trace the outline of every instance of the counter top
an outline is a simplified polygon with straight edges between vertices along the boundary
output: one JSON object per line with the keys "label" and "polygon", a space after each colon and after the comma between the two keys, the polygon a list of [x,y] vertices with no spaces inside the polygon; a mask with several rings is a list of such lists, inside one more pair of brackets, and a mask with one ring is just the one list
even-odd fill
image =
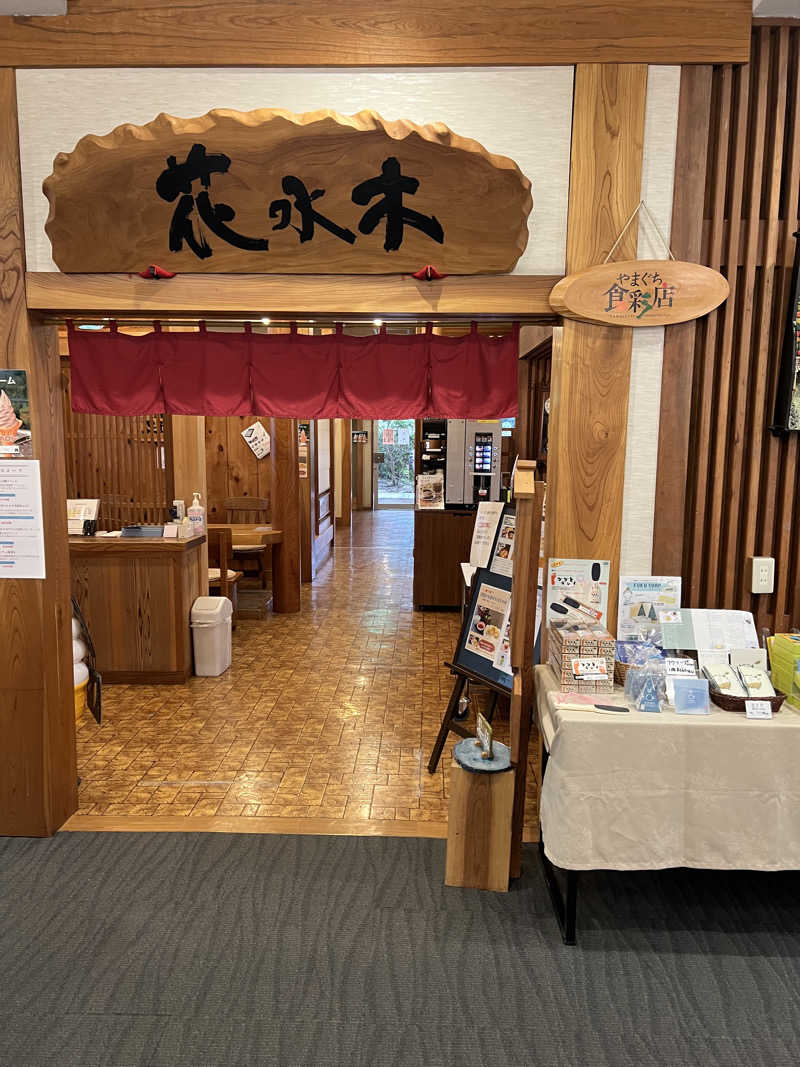
{"label": "counter top", "polygon": [[206,541],[205,535],[200,535],[185,539],[145,537],[86,537],[78,535],[69,537],[69,547],[72,554],[112,552],[139,553],[166,552],[180,553],[190,548],[197,548]]}

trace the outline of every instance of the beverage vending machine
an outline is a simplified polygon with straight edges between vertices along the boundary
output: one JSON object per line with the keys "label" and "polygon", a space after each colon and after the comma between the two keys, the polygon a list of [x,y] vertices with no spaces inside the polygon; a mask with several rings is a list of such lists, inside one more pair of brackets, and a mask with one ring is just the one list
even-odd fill
{"label": "beverage vending machine", "polygon": [[445,473],[445,508],[461,508],[474,506],[483,501],[500,499],[502,430],[500,420],[446,420],[424,419],[422,423],[422,445],[420,469],[422,473]]}

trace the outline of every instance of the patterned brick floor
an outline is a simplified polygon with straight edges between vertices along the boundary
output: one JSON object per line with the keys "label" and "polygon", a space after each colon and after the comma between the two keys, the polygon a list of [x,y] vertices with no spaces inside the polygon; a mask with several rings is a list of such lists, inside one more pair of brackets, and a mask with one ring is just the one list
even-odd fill
{"label": "patterned brick floor", "polygon": [[[435,775],[428,775],[426,764],[453,681],[442,663],[453,654],[460,626],[457,613],[414,613],[411,604],[413,513],[409,511],[356,512],[352,534],[340,536],[332,559],[321,570],[312,586],[303,585],[301,613],[240,622],[234,634],[233,668],[217,679],[194,678],[185,686],[113,686],[105,689],[103,725],[99,727],[87,712],[78,725],[79,815],[273,816],[446,822],[450,743]],[[499,721],[496,734],[503,739],[508,725]],[[528,822],[535,826],[535,810],[531,806]]]}

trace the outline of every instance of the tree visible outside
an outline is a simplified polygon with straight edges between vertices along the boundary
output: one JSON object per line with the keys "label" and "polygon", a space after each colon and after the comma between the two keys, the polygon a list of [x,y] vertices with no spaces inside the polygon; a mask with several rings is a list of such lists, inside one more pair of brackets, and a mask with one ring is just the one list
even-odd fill
{"label": "tree visible outside", "polygon": [[[377,439],[374,450],[384,454],[384,460],[378,467],[378,505],[413,506],[414,500],[414,420],[410,419],[377,420]],[[386,437],[393,438],[393,443],[387,442]]]}

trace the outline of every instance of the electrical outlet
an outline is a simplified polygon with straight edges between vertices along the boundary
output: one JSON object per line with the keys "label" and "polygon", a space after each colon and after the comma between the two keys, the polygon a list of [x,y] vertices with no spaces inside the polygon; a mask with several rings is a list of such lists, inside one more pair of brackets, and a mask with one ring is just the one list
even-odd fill
{"label": "electrical outlet", "polygon": [[752,557],[751,582],[750,587],[753,594],[765,594],[772,593],[774,589],[774,566],[775,562],[773,557]]}

